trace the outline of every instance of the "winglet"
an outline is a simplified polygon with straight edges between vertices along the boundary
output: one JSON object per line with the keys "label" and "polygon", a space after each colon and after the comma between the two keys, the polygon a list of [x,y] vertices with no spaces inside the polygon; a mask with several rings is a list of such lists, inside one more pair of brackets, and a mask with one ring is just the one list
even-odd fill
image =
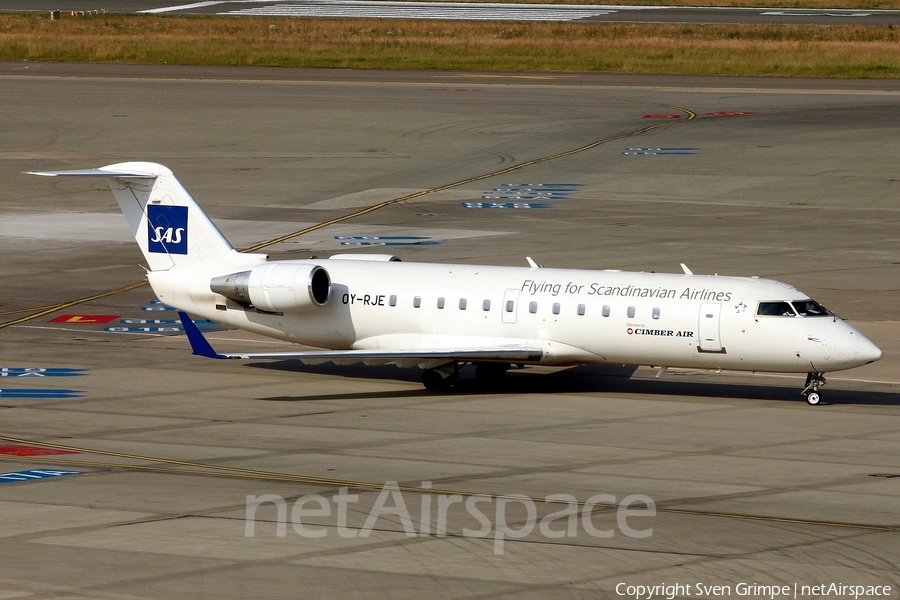
{"label": "winglet", "polygon": [[216,353],[212,347],[188,315],[182,311],[178,313],[181,322],[189,341],[194,355],[210,358],[223,359],[228,358],[224,355]]}

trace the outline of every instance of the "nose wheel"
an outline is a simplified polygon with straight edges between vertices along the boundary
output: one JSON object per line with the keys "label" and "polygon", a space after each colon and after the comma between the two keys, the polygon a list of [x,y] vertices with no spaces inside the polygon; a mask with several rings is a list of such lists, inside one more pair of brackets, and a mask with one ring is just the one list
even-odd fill
{"label": "nose wheel", "polygon": [[826,384],[826,380],[823,373],[808,373],[805,389],[800,393],[805,396],[806,400],[809,405],[818,405],[821,401],[821,396],[819,392],[819,387]]}

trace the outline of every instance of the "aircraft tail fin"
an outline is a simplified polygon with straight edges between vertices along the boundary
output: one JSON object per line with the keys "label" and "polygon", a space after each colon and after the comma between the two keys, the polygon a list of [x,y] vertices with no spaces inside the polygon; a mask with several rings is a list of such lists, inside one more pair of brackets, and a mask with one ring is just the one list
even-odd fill
{"label": "aircraft tail fin", "polygon": [[232,263],[245,263],[255,260],[235,250],[167,167],[159,164],[146,162],[128,162],[105,166],[97,169],[39,172],[29,172],[35,175],[52,176],[100,177],[107,181],[142,251],[151,271],[163,271],[175,268]]}

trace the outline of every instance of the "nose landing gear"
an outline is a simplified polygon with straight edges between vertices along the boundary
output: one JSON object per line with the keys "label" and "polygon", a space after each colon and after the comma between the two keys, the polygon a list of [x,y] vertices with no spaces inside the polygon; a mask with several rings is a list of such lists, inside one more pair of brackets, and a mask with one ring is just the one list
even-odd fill
{"label": "nose landing gear", "polygon": [[808,373],[805,389],[800,393],[805,396],[806,400],[809,405],[818,405],[821,401],[821,397],[819,391],[819,387],[826,384],[826,380],[823,373],[814,372],[816,373]]}

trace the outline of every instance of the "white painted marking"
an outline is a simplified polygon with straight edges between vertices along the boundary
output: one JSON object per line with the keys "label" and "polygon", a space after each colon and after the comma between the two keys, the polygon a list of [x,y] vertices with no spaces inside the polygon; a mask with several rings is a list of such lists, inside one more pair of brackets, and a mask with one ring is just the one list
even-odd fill
{"label": "white painted marking", "polygon": [[792,16],[796,17],[805,16],[817,16],[840,17],[864,17],[871,16],[871,13],[841,12],[802,12],[780,11],[773,11],[769,12],[759,13],[764,16]]}
{"label": "white painted marking", "polygon": [[139,335],[157,337],[166,337],[161,334],[124,332],[110,332],[103,330],[89,330],[85,329],[63,328],[23,325],[14,325],[13,328],[38,329],[42,330],[63,331],[76,331],[83,334],[107,334],[112,333],[126,335]]}
{"label": "white painted marking", "polygon": [[225,0],[214,0],[210,1],[198,2],[191,4],[167,7],[138,11],[139,14],[155,14],[200,8],[225,3]]}
{"label": "white painted marking", "polygon": [[[134,239],[121,213],[84,213],[60,212],[11,215],[5,215],[0,221],[0,238],[27,238],[41,240],[51,244],[50,240],[63,240],[93,243],[112,242],[133,243]],[[313,245],[318,249],[340,249],[340,241],[333,238],[337,235],[423,236],[435,239],[449,240],[509,234],[508,231],[472,230],[341,224],[285,242],[288,246]],[[248,221],[229,219],[217,219],[216,224],[235,246],[252,245],[263,239],[273,238],[314,225],[314,222],[290,221]],[[469,192],[468,198],[476,193]]]}
{"label": "white painted marking", "polygon": [[445,20],[499,20],[522,21],[569,21],[617,12],[617,10],[577,6],[562,8],[556,5],[537,6],[533,5],[494,5],[459,3],[402,2],[377,2],[337,0],[332,2],[293,4],[285,4],[243,9],[221,13],[226,15],[355,18],[395,18]]}

